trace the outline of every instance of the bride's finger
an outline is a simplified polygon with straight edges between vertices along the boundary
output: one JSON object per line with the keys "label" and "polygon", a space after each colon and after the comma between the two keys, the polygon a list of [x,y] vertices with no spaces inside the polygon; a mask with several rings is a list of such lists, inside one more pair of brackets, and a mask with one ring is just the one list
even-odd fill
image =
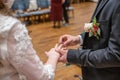
{"label": "bride's finger", "polygon": [[64,45],[62,44],[61,43],[58,47],[58,49],[64,48]]}
{"label": "bride's finger", "polygon": [[48,53],[49,52],[45,51],[45,54],[48,55]]}

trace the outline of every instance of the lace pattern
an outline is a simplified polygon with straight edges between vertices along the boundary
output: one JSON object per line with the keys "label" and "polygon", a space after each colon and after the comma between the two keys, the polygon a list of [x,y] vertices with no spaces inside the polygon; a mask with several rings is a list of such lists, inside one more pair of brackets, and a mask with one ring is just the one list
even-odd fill
{"label": "lace pattern", "polygon": [[[42,60],[41,62],[38,56],[37,57],[35,50],[33,50],[34,49],[30,47],[31,45],[31,39],[28,34],[28,32],[25,26],[24,25],[20,25],[18,26],[20,31],[21,32],[18,31],[14,33],[14,39],[15,39],[17,44],[16,49],[16,54],[14,58],[14,60],[17,64],[17,66],[18,64],[20,69],[23,65],[24,67],[24,62],[25,64],[28,60],[29,62],[29,59],[35,59],[36,63],[32,65],[36,65],[37,69],[43,73],[41,74],[48,76],[48,79],[46,76],[46,79],[53,80],[54,78],[54,67],[53,69],[52,65],[43,65]],[[22,80],[26,80],[23,74],[21,77],[20,75],[20,79]],[[26,54],[26,50],[28,50],[28,48],[32,50],[29,50],[33,52],[27,53],[27,56]]]}
{"label": "lace pattern", "polygon": [[10,29],[11,29],[16,22],[18,22],[18,20],[11,18],[13,17],[6,16],[6,17],[2,15],[0,15],[1,19],[0,17],[0,39],[1,43],[0,41],[0,47],[2,50],[0,54],[1,57],[4,61],[8,55],[7,48],[7,39],[6,38],[8,37]]}
{"label": "lace pattern", "polygon": [[27,79],[24,75],[20,74],[19,75],[19,79],[22,80],[27,80]]}
{"label": "lace pattern", "polygon": [[[23,51],[27,49],[28,45],[32,44],[31,43],[30,39],[31,40],[32,39],[28,36],[28,32],[25,28],[25,25],[20,25],[17,27],[20,27],[21,32],[15,32],[15,39],[17,43],[17,51]],[[25,45],[26,45],[26,46],[25,47]]]}
{"label": "lace pattern", "polygon": [[0,39],[4,39],[8,37],[9,34],[8,34],[10,30],[16,22],[20,22],[19,21],[11,17],[7,16],[6,17],[2,15],[0,15],[1,19],[0,17]]}
{"label": "lace pattern", "polygon": [[45,69],[49,72],[47,73],[49,76],[49,80],[53,80],[54,78],[54,74],[55,76],[54,71],[54,70],[52,66],[48,64],[49,65],[45,65]]}
{"label": "lace pattern", "polygon": [[[0,57],[1,59],[1,55],[4,60],[5,61],[9,62],[7,63],[11,62],[11,64],[15,67],[14,71],[16,72],[14,73],[19,73],[19,79],[22,80],[27,80],[28,77],[30,79],[35,77],[35,79],[38,78],[36,79],[45,80],[53,80],[54,74],[54,67],[53,69],[52,65],[43,65],[42,60],[41,62],[39,58],[36,54],[35,50],[34,50],[32,45],[31,43],[31,39],[28,34],[28,32],[25,26],[26,25],[23,25],[17,20],[11,17],[7,16],[0,15],[1,19],[0,17],[0,42],[1,40],[0,45],[0,49],[2,49],[2,51],[0,53]],[[28,65],[33,65],[36,67],[32,67],[28,68],[26,72],[25,73],[23,68],[27,69],[26,68],[26,66],[24,66],[24,64],[30,66]],[[11,37],[13,42],[13,44],[10,42],[9,41],[7,42],[7,38],[8,38]],[[5,60],[5,57],[8,56],[10,57],[10,61]],[[11,48],[6,44],[9,43],[11,43]],[[9,55],[8,53],[8,49],[11,53]],[[31,77],[31,74],[29,74],[32,70],[32,72],[33,72]],[[7,75],[11,75],[12,74],[6,73]],[[16,25],[14,24],[19,23],[21,24]],[[11,77],[11,80],[13,80],[12,78],[14,77]],[[15,48],[13,47],[15,44]],[[32,62],[32,64],[28,64],[30,63]],[[15,42],[13,41],[14,39],[15,41]],[[15,25],[15,29],[14,27]],[[10,36],[9,34],[10,32]],[[35,73],[37,74],[34,74]],[[26,74],[28,75],[25,75]]]}
{"label": "lace pattern", "polygon": [[[15,55],[16,57],[14,61],[16,61],[17,64],[20,65],[21,68],[23,64],[27,59],[27,56],[29,56],[25,54],[25,52],[28,48],[31,43],[30,39],[31,40],[32,39],[28,36],[28,32],[26,28],[25,29],[25,25],[19,24],[21,25],[18,25],[20,32],[18,31],[15,32],[14,37],[16,41],[17,45],[16,46],[16,54]],[[33,53],[35,53],[34,51]]]}

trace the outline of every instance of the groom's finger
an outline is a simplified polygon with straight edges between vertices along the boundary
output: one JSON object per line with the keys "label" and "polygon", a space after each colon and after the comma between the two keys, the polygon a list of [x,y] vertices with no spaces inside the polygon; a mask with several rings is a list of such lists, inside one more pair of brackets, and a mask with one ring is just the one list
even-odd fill
{"label": "groom's finger", "polygon": [[63,43],[62,45],[61,43],[58,47],[58,49],[60,49],[64,47]]}
{"label": "groom's finger", "polygon": [[65,41],[63,45],[66,47],[70,44],[70,42],[72,41],[68,40],[66,41]]}
{"label": "groom's finger", "polygon": [[61,56],[58,61],[63,63],[67,62],[64,60],[64,56]]}

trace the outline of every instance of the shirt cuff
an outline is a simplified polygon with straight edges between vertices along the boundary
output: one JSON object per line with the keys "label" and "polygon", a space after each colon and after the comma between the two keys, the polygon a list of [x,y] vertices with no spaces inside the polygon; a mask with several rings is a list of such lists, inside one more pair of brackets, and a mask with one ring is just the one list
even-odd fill
{"label": "shirt cuff", "polygon": [[83,45],[83,40],[81,35],[78,35],[80,39],[80,45]]}

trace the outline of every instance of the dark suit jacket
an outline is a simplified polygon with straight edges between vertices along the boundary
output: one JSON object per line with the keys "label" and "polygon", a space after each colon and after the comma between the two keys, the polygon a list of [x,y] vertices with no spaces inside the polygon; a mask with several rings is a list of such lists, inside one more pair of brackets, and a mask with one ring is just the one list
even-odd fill
{"label": "dark suit jacket", "polygon": [[104,0],[104,1],[101,5],[100,2],[102,1],[99,1],[95,11],[93,15],[93,17],[96,16],[97,20],[100,24],[101,35],[99,40],[94,37],[88,37],[88,33],[85,33],[81,34],[82,37],[84,41],[83,44],[83,49],[78,49],[76,50],[72,49],[68,51],[67,58],[68,62],[76,64],[80,64],[82,68],[82,75],[84,80],[120,80],[120,0]]}

